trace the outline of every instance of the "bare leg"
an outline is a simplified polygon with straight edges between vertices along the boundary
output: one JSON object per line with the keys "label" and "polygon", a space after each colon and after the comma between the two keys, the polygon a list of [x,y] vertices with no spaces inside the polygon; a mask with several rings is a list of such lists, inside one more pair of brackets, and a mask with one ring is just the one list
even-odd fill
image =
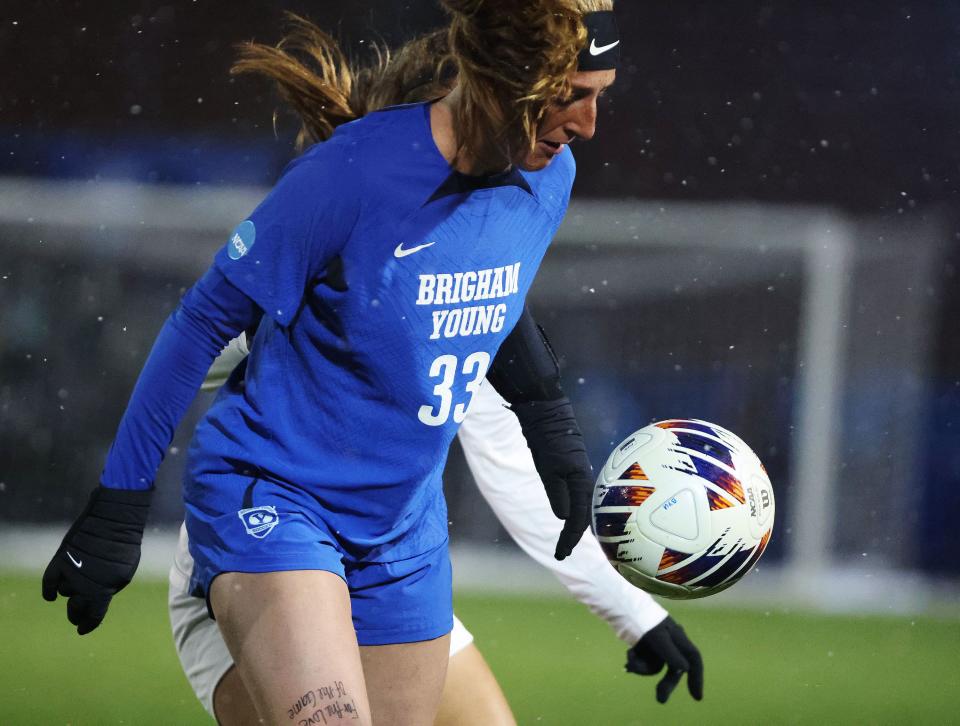
{"label": "bare leg", "polygon": [[432,723],[439,707],[449,658],[449,634],[433,640],[411,643],[377,646],[363,646],[360,650],[364,673],[369,688],[370,702],[375,724],[395,726],[422,726]]}
{"label": "bare leg", "polygon": [[472,644],[453,655],[450,659],[440,710],[434,726],[516,726],[516,722],[505,697],[494,675],[479,650]]}
{"label": "bare leg", "polygon": [[226,572],[215,579],[211,589],[211,601],[220,629],[237,669],[263,723],[285,724],[307,720],[316,712],[358,714],[357,726],[371,726],[372,720],[359,652],[352,624],[350,602],[346,584],[334,573],[313,570],[255,574]]}
{"label": "bare leg", "polygon": [[[516,722],[504,695],[497,681],[479,650],[471,644],[450,658],[438,715],[434,726],[515,726]],[[257,715],[254,705],[235,666],[227,672],[218,684],[214,693],[214,708],[218,723],[224,726],[255,726],[262,723]]]}
{"label": "bare leg", "polygon": [[259,717],[253,702],[235,666],[231,666],[215,687],[213,698],[214,713],[218,724],[222,726],[257,726],[263,723]]}

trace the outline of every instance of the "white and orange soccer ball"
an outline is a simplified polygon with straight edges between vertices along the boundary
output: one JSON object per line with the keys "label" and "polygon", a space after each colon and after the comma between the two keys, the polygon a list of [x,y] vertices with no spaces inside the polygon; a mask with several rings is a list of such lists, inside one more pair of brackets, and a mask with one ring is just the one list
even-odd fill
{"label": "white and orange soccer ball", "polygon": [[611,453],[596,481],[593,503],[593,530],[613,566],[631,583],[653,594],[676,599],[700,598],[732,586],[756,564],[771,538],[775,508],[773,488],[761,461],[741,439],[720,426],[702,421],[677,419],[654,423],[632,434]]}

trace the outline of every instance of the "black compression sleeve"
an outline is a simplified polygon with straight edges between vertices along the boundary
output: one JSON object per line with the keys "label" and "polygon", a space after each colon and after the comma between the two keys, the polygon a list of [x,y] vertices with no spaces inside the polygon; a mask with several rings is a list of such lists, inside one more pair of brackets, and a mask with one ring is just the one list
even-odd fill
{"label": "black compression sleeve", "polygon": [[525,308],[518,322],[499,350],[487,374],[487,379],[507,402],[514,404],[535,401],[553,401],[564,396],[560,381],[559,366],[557,358],[541,327],[534,321],[529,308]]}

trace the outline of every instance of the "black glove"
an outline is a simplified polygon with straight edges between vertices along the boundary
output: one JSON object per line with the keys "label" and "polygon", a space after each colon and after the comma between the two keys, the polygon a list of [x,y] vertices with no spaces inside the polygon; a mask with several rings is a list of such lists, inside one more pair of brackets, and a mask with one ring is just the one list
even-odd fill
{"label": "black glove", "polygon": [[626,671],[642,675],[654,675],[660,672],[666,663],[667,672],[657,685],[656,696],[658,702],[665,703],[685,672],[688,674],[688,688],[691,695],[695,700],[701,700],[703,696],[703,661],[699,651],[686,635],[682,627],[668,615],[662,622],[646,633],[636,645],[627,652]]}
{"label": "black glove", "polygon": [[589,525],[594,479],[582,436],[573,413],[573,408],[568,398],[564,397],[551,401],[529,401],[510,405],[520,421],[522,431],[533,456],[536,469],[544,485],[553,513],[565,521],[555,552],[556,560],[562,560],[569,555]]}
{"label": "black glove", "polygon": [[95,629],[104,618],[112,596],[128,584],[134,575],[140,559],[140,546],[153,490],[119,490],[99,486],[92,492],[86,507],[67,533],[44,573],[42,583],[43,598],[54,602],[59,594],[68,598],[67,615],[70,622],[77,626],[77,633],[83,635]]}

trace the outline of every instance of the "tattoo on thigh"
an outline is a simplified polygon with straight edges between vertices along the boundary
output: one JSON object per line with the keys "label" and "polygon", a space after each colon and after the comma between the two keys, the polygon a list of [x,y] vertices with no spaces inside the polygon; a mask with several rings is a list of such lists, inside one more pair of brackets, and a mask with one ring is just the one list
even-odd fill
{"label": "tattoo on thigh", "polygon": [[288,718],[299,726],[315,726],[329,724],[335,721],[359,719],[359,714],[354,700],[349,694],[341,681],[335,681],[330,685],[325,685],[304,693],[288,710]]}

